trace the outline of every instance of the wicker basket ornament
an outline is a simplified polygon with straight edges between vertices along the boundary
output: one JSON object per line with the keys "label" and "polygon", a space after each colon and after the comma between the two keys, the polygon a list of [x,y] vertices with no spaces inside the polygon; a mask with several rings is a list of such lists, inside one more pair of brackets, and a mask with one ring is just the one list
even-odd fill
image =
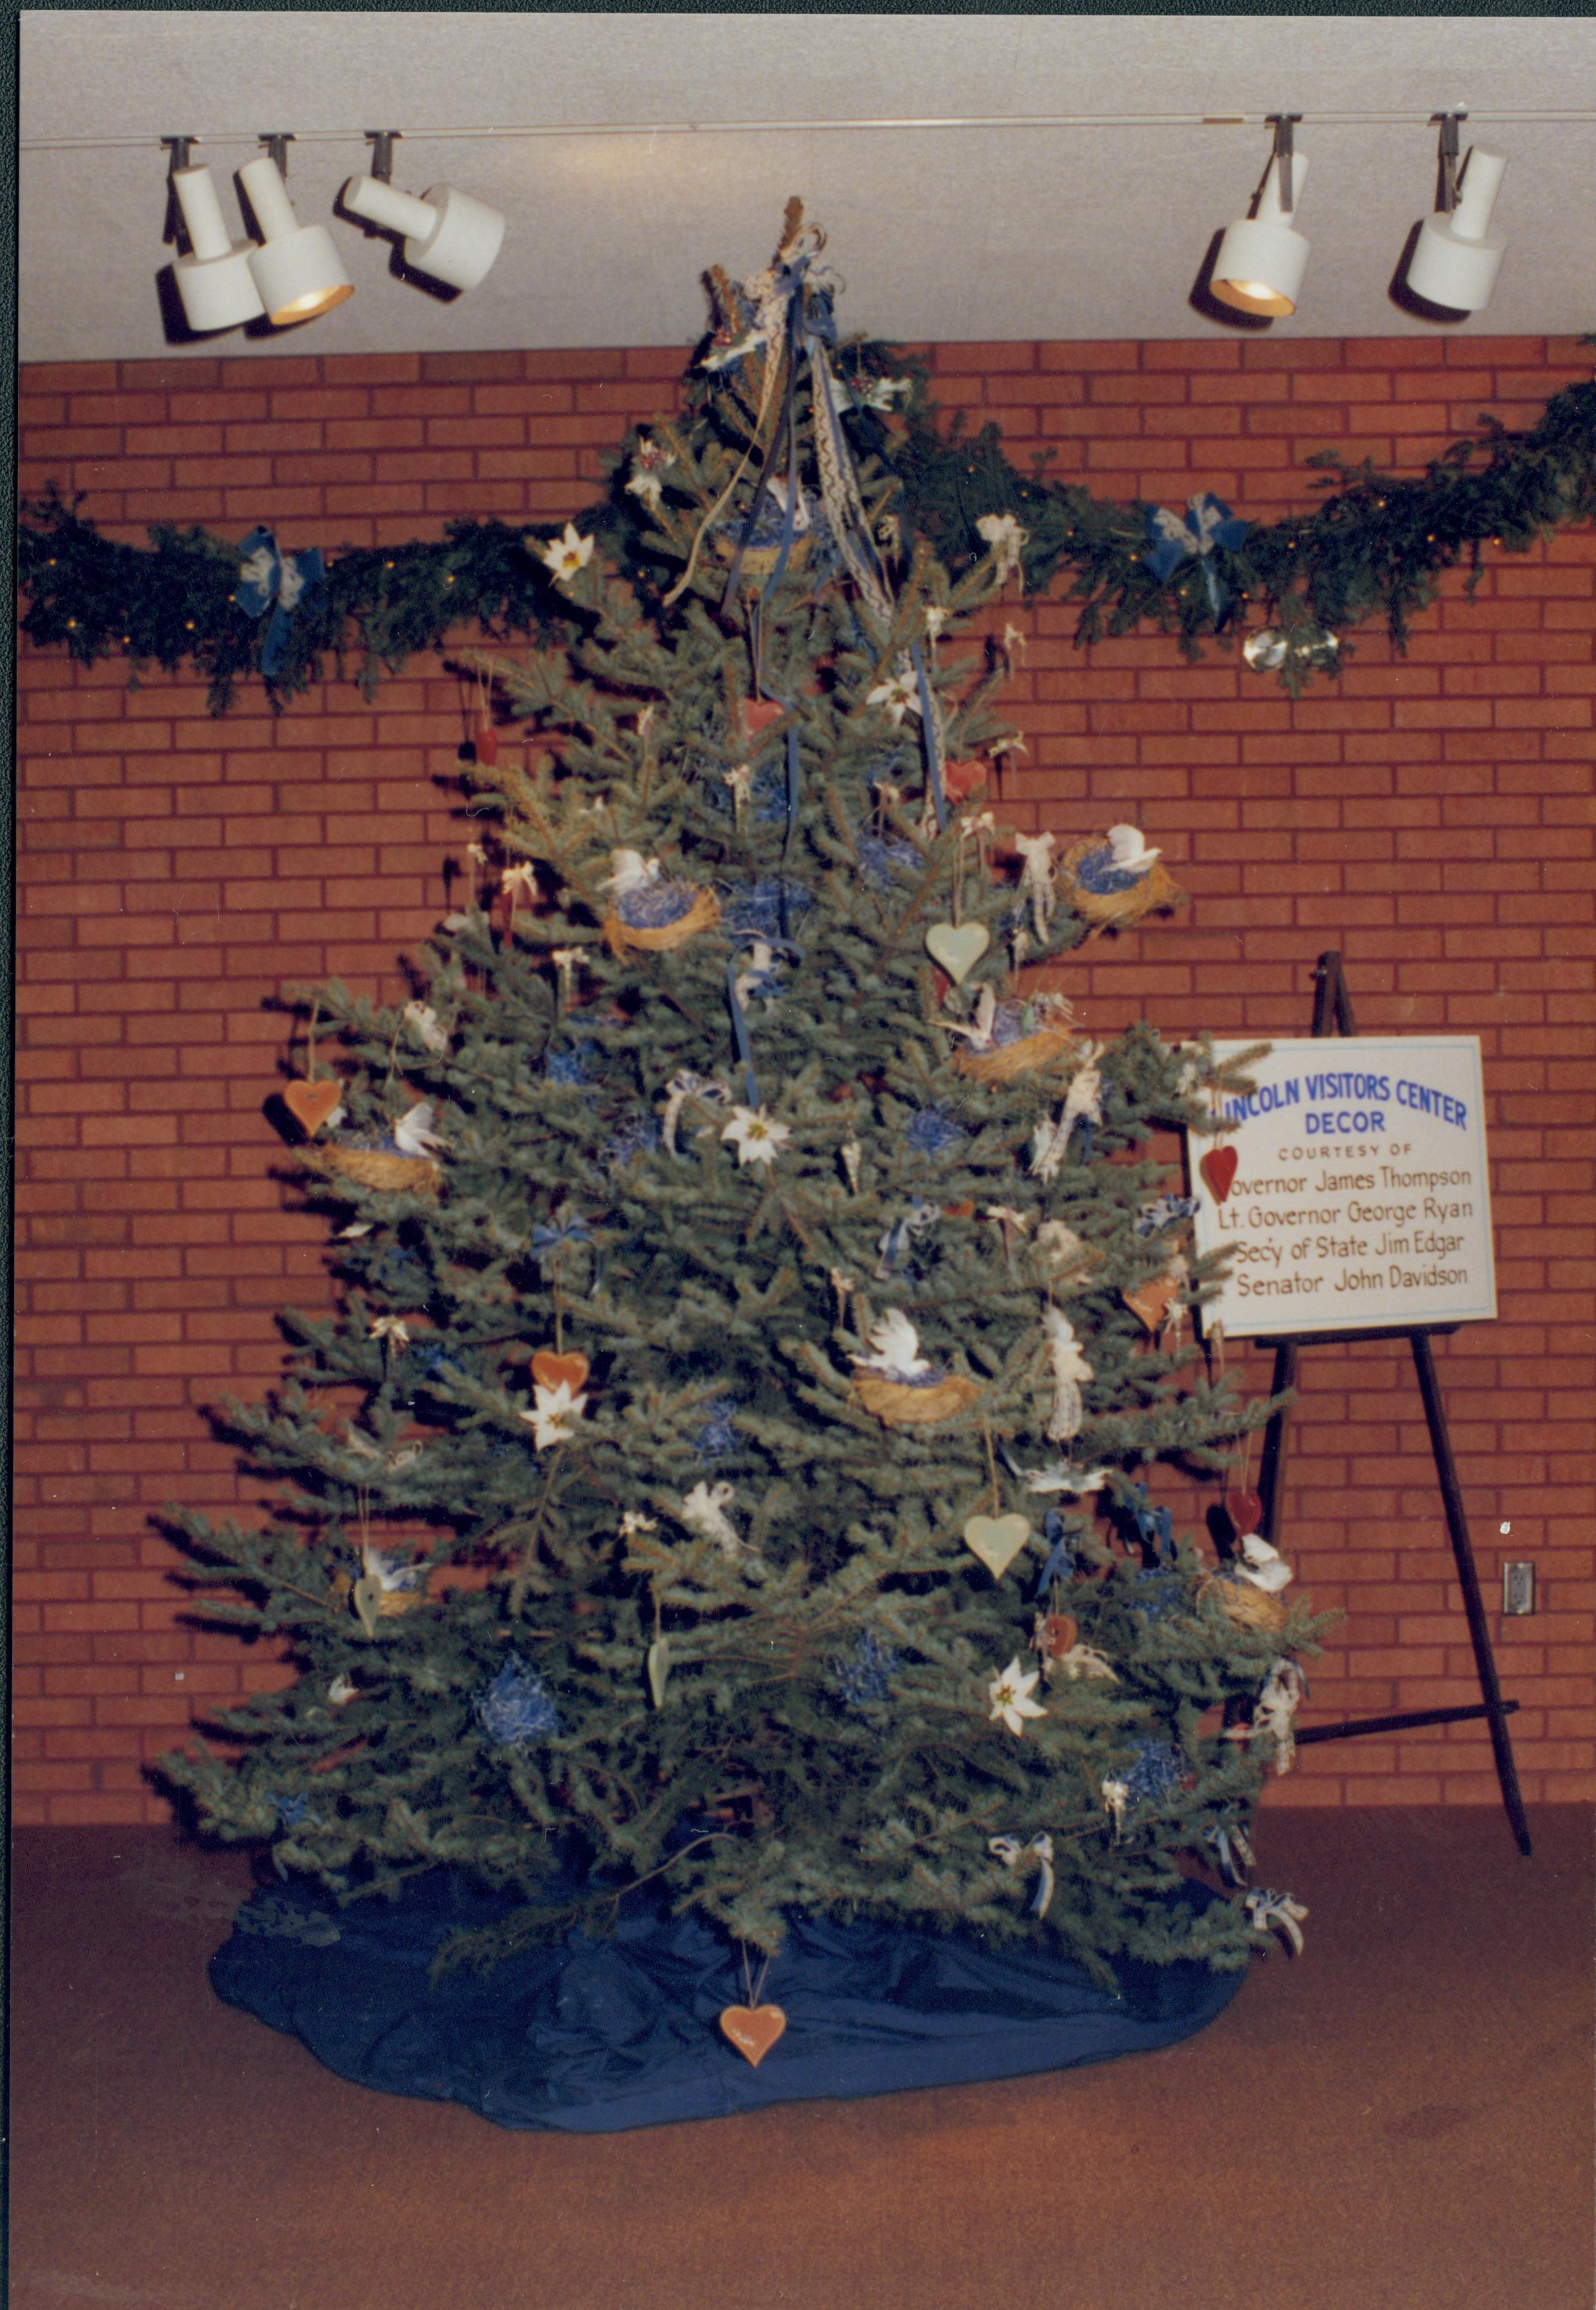
{"label": "wicker basket ornament", "polygon": [[714,928],[720,921],[720,908],[713,890],[700,889],[687,909],[670,923],[652,927],[629,925],[613,907],[605,916],[602,933],[612,953],[621,959],[629,948],[646,951],[667,951],[681,946],[702,932]]}

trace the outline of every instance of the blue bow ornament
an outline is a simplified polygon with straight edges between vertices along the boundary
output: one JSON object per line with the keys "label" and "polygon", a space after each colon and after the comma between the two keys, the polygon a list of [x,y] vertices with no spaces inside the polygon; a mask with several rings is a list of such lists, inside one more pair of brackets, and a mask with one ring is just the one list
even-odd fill
{"label": "blue bow ornament", "polygon": [[325,566],[320,551],[312,547],[294,555],[281,552],[270,530],[258,526],[243,540],[239,550],[243,557],[234,599],[247,615],[258,619],[270,610],[272,613],[261,653],[261,673],[270,680],[280,670],[286,654],[291,616],[300,608],[314,612],[325,597]]}
{"label": "blue bow ornament", "polygon": [[1200,560],[1211,609],[1217,617],[1231,596],[1218,578],[1210,558],[1217,547],[1231,551],[1239,549],[1251,527],[1210,491],[1191,498],[1184,516],[1167,507],[1154,508],[1148,516],[1148,529],[1152,543],[1140,557],[1162,582],[1167,582],[1176,567],[1186,559]]}

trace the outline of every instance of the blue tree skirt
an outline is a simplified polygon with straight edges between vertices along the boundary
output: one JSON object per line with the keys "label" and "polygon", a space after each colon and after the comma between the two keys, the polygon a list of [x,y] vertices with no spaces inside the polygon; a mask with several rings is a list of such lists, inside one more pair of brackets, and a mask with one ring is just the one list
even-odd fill
{"label": "blue tree skirt", "polygon": [[[1019,1943],[988,1950],[976,1936],[925,1933],[883,1924],[794,1920],[762,1993],[787,2013],[786,2032],[756,2071],[721,2035],[718,2014],[746,1998],[739,1961],[714,1927],[636,1898],[611,1940],[572,1935],[512,1958],[484,1977],[462,1967],[430,1984],[428,1967],[448,1933],[489,1924],[514,1905],[443,1871],[412,1881],[396,1901],[363,1900],[342,1910],[313,1889],[292,1882],[253,1896],[210,1967],[221,1998],[299,2037],[325,2065],[348,2080],[390,2093],[459,2101],[502,2126],[601,2132],[742,2112],[791,2099],[863,2096],[1042,2071],[1168,2046],[1207,2025],[1236,1994],[1245,1976],[1188,1963],[1122,1967],[1123,1995],[1101,1991],[1075,1966]],[[1195,1884],[1183,1889],[1194,1905],[1211,1898]]]}

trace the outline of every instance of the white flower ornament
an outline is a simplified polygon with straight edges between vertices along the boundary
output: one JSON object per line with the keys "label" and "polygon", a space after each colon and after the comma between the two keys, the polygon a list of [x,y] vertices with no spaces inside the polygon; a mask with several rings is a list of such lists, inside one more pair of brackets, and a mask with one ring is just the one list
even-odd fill
{"label": "white flower ornament", "polygon": [[594,539],[579,535],[573,524],[568,522],[562,537],[549,542],[541,551],[539,556],[558,584],[567,584],[591,561],[594,548]]}
{"label": "white flower ornament", "polygon": [[791,1126],[772,1117],[763,1106],[756,1110],[742,1105],[733,1107],[732,1117],[721,1133],[722,1142],[735,1146],[739,1167],[772,1166],[785,1142],[791,1137]]}
{"label": "white flower ornament", "polygon": [[992,1703],[990,1722],[1002,1722],[1012,1735],[1022,1737],[1026,1720],[1044,1717],[1048,1712],[1031,1697],[1039,1680],[1040,1671],[1025,1672],[1018,1655],[990,1683],[987,1689]]}

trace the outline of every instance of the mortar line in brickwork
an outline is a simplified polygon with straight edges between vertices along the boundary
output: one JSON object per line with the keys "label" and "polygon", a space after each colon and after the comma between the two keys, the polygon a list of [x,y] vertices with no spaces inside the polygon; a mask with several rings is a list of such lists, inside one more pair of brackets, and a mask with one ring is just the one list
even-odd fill
{"label": "mortar line in brickwork", "polygon": [[[789,133],[1043,129],[1199,126],[1241,127],[1262,126],[1273,117],[1263,112],[1211,117],[1185,111],[1086,115],[906,117],[613,124],[565,124],[405,128],[405,141],[504,141],[561,137],[614,137]],[[21,140],[22,152],[160,149],[167,140],[153,135],[102,137],[71,137]],[[1307,115],[1305,125],[1427,125],[1435,114],[1416,108],[1403,111],[1331,110]],[[1596,122],[1596,109],[1467,109],[1469,119],[1544,123]],[[301,144],[364,143],[366,131],[353,128],[295,132],[294,141]],[[195,134],[190,143],[254,147],[261,142],[258,132],[232,131]]]}

